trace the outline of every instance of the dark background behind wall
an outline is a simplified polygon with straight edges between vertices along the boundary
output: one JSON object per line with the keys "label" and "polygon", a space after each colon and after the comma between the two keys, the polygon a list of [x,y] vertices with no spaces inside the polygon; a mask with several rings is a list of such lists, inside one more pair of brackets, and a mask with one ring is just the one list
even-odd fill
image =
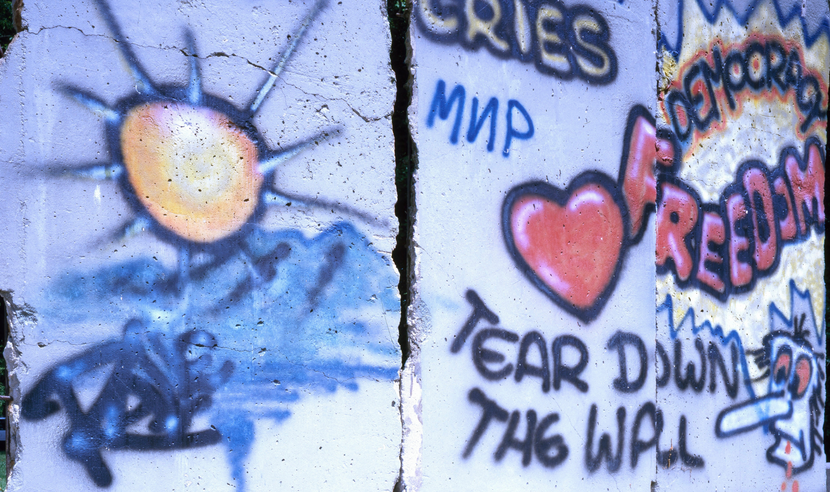
{"label": "dark background behind wall", "polygon": [[16,31],[13,24],[12,5],[12,0],[0,0],[0,49],[4,52],[7,48]]}

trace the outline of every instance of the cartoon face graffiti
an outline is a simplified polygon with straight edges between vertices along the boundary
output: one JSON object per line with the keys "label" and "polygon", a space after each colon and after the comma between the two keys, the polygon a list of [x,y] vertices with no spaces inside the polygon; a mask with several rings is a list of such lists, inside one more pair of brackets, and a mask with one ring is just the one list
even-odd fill
{"label": "cartoon face graffiti", "polygon": [[759,355],[759,365],[768,365],[769,389],[767,394],[725,409],[719,415],[716,422],[716,433],[718,437],[727,437],[746,432],[768,424],[770,432],[775,436],[775,442],[767,451],[767,459],[795,473],[811,468],[816,450],[821,450],[821,431],[818,427],[824,405],[821,393],[821,382],[825,377],[817,359],[824,356],[813,351],[812,345],[806,339],[802,328],[805,318],[804,314],[796,320],[794,332],[779,330],[773,331],[764,338],[764,348],[755,352]]}
{"label": "cartoon face graffiti", "polygon": [[[812,404],[819,391],[819,367],[810,343],[802,338],[797,338],[786,332],[776,332],[769,335],[768,345],[772,363],[769,386],[769,395],[779,395],[780,405],[789,409],[787,414],[771,421],[770,429],[776,437],[776,443],[768,450],[767,455],[769,460],[785,467],[791,461],[794,471],[807,468],[812,464],[813,458],[812,437],[815,432],[820,432],[815,428]],[[790,451],[791,445],[795,448],[795,452]]]}

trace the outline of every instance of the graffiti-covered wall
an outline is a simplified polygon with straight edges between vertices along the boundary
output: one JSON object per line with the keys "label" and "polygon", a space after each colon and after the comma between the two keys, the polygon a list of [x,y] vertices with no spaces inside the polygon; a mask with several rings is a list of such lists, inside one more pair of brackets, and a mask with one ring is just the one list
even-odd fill
{"label": "graffiti-covered wall", "polygon": [[164,1],[94,0],[57,2],[26,0],[21,11],[22,29],[0,62],[1,295],[10,316],[9,491],[264,490],[386,491],[627,490],[825,491],[825,181],[830,43],[830,7],[819,0],[442,0]]}
{"label": "graffiti-covered wall", "polygon": [[390,115],[394,96],[385,5],[380,2],[140,2],[100,0],[84,2],[24,2],[24,28],[0,62],[2,130],[3,296],[11,311],[11,343],[5,354],[12,369],[13,465],[9,491],[75,490],[392,490],[399,471],[400,433],[397,380],[400,366],[398,273],[390,259],[397,227]]}
{"label": "graffiti-covered wall", "polygon": [[[657,118],[676,142],[678,169],[658,182],[656,222],[657,304],[656,367],[672,360],[674,374],[658,372],[657,400],[674,414],[687,413],[688,433],[701,436],[699,472],[689,474],[690,488],[724,480],[752,489],[822,490],[824,478],[823,424],[824,420],[826,297],[824,282],[825,217],[824,204],[829,51],[827,4],[812,2],[789,5],[784,2],[762,2],[752,6],[726,5],[714,12],[692,2],[681,2],[665,28],[660,45],[660,105]],[[658,482],[671,472],[658,467]],[[740,470],[728,464],[740,455]]]}
{"label": "graffiti-covered wall", "polygon": [[415,3],[411,36],[417,89],[411,114],[419,152],[415,231],[415,299],[409,315],[415,354],[404,373],[404,395],[418,395],[420,406],[406,410],[404,476],[413,490],[512,490],[523,488],[574,490],[824,490],[824,387],[825,375],[824,196],[830,23],[825,2],[759,1],[586,2],[421,0]]}

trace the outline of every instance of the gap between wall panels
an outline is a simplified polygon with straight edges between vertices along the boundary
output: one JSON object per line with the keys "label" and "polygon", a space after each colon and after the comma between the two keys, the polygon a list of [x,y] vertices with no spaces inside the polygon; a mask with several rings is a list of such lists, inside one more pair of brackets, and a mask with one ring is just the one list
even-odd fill
{"label": "gap between wall panels", "polygon": [[414,207],[412,200],[413,174],[416,162],[414,144],[409,128],[408,108],[411,100],[412,78],[409,65],[408,47],[409,11],[407,0],[387,0],[388,15],[392,40],[391,45],[390,58],[396,81],[396,96],[392,116],[392,124],[395,152],[395,174],[397,197],[395,208],[395,214],[399,222],[399,227],[395,248],[392,254],[393,260],[400,274],[399,291],[401,298],[401,316],[399,326],[399,341],[402,352],[402,368],[410,353],[406,319],[406,311],[409,304],[410,284],[409,273],[410,241],[412,225],[411,219]]}
{"label": "gap between wall panels", "polygon": [[[824,253],[825,261],[824,281],[825,287],[825,312],[824,319],[827,320],[827,315],[829,311],[827,301],[827,290],[828,276],[826,264],[827,252],[827,244],[825,239],[825,249]],[[830,483],[830,453],[827,452],[827,445],[825,445],[824,450],[827,472],[827,482]],[[824,412],[823,432],[825,440],[830,432],[830,422],[828,422],[826,409]],[[830,143],[830,124],[825,130],[826,134],[825,141],[825,157],[828,153],[828,143]],[[830,332],[825,322],[825,355],[827,351],[826,344]],[[830,361],[825,356],[825,371],[830,373]],[[825,401],[827,398],[827,389],[830,385],[827,379],[825,379]],[[828,198],[825,192],[824,201],[824,210],[827,210]],[[826,107],[830,107],[830,102],[829,100]]]}
{"label": "gap between wall panels", "polygon": [[[413,77],[410,68],[410,48],[408,43],[409,15],[411,7],[411,0],[387,0],[387,13],[391,36],[390,62],[395,75],[396,85],[396,94],[392,117],[392,124],[395,154],[395,176],[397,196],[395,214],[399,222],[399,227],[395,248],[392,255],[393,261],[400,275],[399,290],[401,301],[401,312],[398,341],[401,348],[401,372],[411,353],[407,320],[407,314],[410,303],[411,272],[410,263],[412,228],[415,208],[413,186],[413,176],[417,163],[417,154],[409,125],[408,109],[411,102]],[[405,489],[402,480],[403,474],[401,469],[392,492],[401,492]],[[403,451],[403,442],[401,442],[401,454]],[[403,406],[402,397],[399,404]]]}

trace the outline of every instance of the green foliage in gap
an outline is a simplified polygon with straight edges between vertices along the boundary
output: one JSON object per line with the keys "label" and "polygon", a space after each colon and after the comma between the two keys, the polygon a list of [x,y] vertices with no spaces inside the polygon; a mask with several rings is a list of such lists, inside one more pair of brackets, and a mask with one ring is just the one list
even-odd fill
{"label": "green foliage in gap", "polygon": [[[397,63],[401,67],[407,69],[405,57],[406,53],[405,43],[409,22],[408,0],[387,0],[387,10],[392,40],[392,58],[393,64]],[[408,186],[413,172],[409,149],[396,148],[396,185],[401,186]],[[406,101],[401,100],[393,115],[393,125],[396,131],[396,135],[408,134],[408,127],[407,109],[408,97]],[[401,74],[396,74],[398,78],[398,91],[409,90],[403,85],[407,82],[401,78]]]}
{"label": "green foliage in gap", "polygon": [[12,0],[0,0],[0,46],[4,52],[16,32],[13,23],[13,19]]}

